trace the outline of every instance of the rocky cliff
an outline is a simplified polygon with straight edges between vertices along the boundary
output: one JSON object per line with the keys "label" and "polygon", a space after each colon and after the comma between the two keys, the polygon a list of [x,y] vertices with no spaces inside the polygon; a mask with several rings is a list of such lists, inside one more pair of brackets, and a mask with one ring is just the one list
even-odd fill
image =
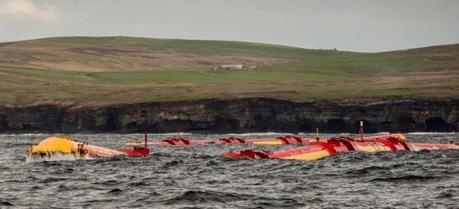
{"label": "rocky cliff", "polygon": [[228,100],[208,100],[177,102],[162,102],[97,106],[55,105],[43,105],[23,107],[0,106],[0,132],[55,132],[64,133],[87,132],[139,132],[145,130],[157,132],[208,132],[212,133],[227,132],[275,131],[290,132],[313,132],[317,126],[324,132],[356,132],[360,120],[365,121],[366,132],[392,131],[459,131],[459,99],[444,100],[426,99],[407,99],[393,98],[358,100],[299,102],[261,98],[247,98]]}

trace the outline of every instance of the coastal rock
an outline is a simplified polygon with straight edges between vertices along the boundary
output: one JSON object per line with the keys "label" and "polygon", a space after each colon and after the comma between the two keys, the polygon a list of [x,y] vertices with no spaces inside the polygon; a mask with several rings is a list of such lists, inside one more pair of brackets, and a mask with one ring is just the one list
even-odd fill
{"label": "coastal rock", "polygon": [[169,102],[159,102],[97,106],[53,105],[41,105],[22,107],[14,107],[0,106],[0,132],[16,132],[20,133],[29,132],[73,133],[78,132],[140,132],[144,130],[155,132],[173,132],[177,131],[211,133],[280,131],[285,132],[314,132],[317,127],[323,132],[335,133],[340,132],[357,132],[359,121],[364,120],[366,132],[395,131],[459,131],[459,99],[409,99],[391,98],[301,102],[264,98],[245,98],[228,100],[208,100]]}

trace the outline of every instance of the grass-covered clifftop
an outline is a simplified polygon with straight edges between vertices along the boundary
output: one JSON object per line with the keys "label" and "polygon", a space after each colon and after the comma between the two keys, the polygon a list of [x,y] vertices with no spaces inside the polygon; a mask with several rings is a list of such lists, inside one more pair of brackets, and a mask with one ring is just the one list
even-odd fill
{"label": "grass-covered clifftop", "polygon": [[[361,53],[326,50],[314,50],[274,45],[238,42],[159,39],[124,37],[63,37],[41,39],[9,43],[0,43],[0,104],[25,105],[49,103],[74,102],[84,104],[124,103],[154,101],[249,97],[268,97],[298,100],[327,99],[390,96],[421,97],[459,97],[459,44],[380,53]],[[250,70],[212,70],[212,68],[223,64],[241,64],[257,67]]]}

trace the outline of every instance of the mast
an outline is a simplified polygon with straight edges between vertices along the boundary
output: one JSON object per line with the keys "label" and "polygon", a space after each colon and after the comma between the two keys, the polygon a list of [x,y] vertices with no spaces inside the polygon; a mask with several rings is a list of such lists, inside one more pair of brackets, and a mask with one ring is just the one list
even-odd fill
{"label": "mast", "polygon": [[144,148],[147,149],[148,147],[148,132],[146,131],[144,131]]}
{"label": "mast", "polygon": [[360,129],[359,127],[360,140],[363,141],[363,136],[364,132],[363,127],[363,121],[360,121]]}

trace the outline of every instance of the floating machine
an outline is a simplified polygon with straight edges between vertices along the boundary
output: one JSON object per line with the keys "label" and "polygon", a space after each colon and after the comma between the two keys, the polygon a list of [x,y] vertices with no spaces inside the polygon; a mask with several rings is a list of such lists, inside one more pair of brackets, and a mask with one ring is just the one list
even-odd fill
{"label": "floating machine", "polygon": [[[223,138],[216,140],[199,140],[182,138],[178,136],[174,138],[169,138],[154,142],[148,142],[149,145],[175,146],[193,145],[212,144],[249,144],[272,145],[297,144],[299,143],[306,144],[316,139],[314,138],[309,138],[294,136],[286,135],[288,136],[284,136],[273,138],[255,139],[245,138],[231,137],[227,138]],[[138,146],[143,143],[137,140],[133,141],[127,143],[127,145],[132,146]]]}
{"label": "floating machine", "polygon": [[390,135],[385,135],[366,137],[361,136],[356,138],[346,137],[337,137],[326,139],[318,139],[314,142],[310,142],[309,145],[291,149],[280,151],[271,152],[267,151],[260,151],[246,150],[234,152],[228,152],[223,155],[227,158],[265,159],[279,159],[302,160],[314,160],[341,153],[360,151],[372,153],[381,152],[410,151],[433,150],[440,150],[459,149],[459,146],[451,142],[447,144],[425,143],[412,143],[407,141],[405,136],[401,134],[394,134]]}

